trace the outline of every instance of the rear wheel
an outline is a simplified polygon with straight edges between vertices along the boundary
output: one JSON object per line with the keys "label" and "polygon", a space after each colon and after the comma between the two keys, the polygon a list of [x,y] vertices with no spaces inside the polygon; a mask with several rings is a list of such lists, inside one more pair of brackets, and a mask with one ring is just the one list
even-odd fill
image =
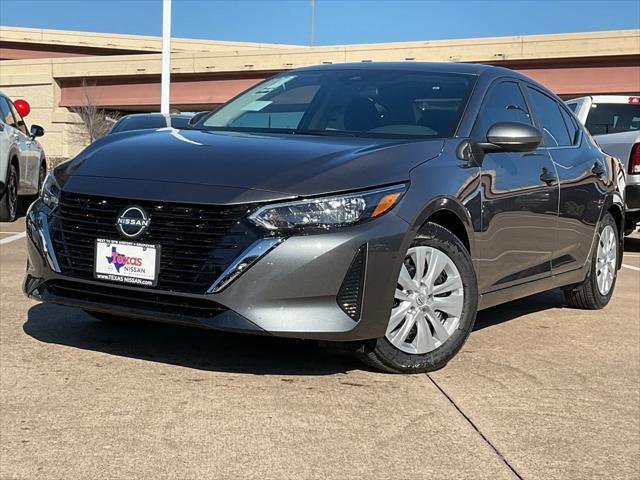
{"label": "rear wheel", "polygon": [[583,283],[572,288],[564,290],[566,300],[570,307],[585,309],[600,309],[606,306],[609,302],[613,293],[616,281],[619,255],[619,247],[618,228],[612,216],[608,212],[601,221],[598,232],[598,242],[593,252],[587,277]]}
{"label": "rear wheel", "polygon": [[14,164],[10,164],[9,167],[7,176],[6,189],[3,196],[0,200],[0,221],[7,222],[13,222],[16,218],[18,207],[18,175],[17,170]]}
{"label": "rear wheel", "polygon": [[469,254],[459,239],[448,230],[437,224],[429,223],[412,243],[406,254],[397,283],[393,305],[385,336],[365,345],[360,353],[363,360],[376,368],[395,373],[418,373],[436,370],[445,366],[457,353],[465,342],[473,327],[477,309],[477,282]]}

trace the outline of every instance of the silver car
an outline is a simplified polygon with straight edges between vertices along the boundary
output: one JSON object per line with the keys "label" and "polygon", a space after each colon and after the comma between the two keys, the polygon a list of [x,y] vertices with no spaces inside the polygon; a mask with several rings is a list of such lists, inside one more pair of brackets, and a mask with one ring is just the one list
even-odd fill
{"label": "silver car", "polygon": [[[0,221],[9,222],[14,221],[18,213],[21,197],[33,197],[37,195],[46,175],[47,165],[44,150],[36,139],[44,134],[44,130],[41,126],[33,125],[28,129],[27,124],[11,99],[0,91]],[[28,109],[28,104],[22,100],[22,105]]]}

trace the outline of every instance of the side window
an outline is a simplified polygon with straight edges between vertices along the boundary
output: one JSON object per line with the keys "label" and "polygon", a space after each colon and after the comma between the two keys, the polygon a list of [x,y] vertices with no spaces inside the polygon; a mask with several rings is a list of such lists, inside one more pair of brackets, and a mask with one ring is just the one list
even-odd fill
{"label": "side window", "polygon": [[575,113],[577,109],[577,103],[568,103],[567,105],[570,110]]}
{"label": "side window", "polygon": [[567,130],[571,139],[571,143],[575,145],[577,143],[579,136],[579,130],[574,119],[569,114],[565,109],[561,107],[560,110]]}
{"label": "side window", "polygon": [[532,106],[541,125],[546,146],[554,147],[557,146],[568,146],[573,144],[573,139],[569,134],[561,113],[561,108],[555,100],[539,91],[531,87],[527,87],[531,100]]}
{"label": "side window", "polygon": [[8,101],[10,107],[14,117],[15,118],[15,122],[12,126],[22,131],[25,135],[29,134],[27,129],[26,124],[22,118],[18,113],[15,108],[12,102]]}
{"label": "side window", "polygon": [[5,98],[0,96],[0,121],[8,125],[14,126],[15,122],[13,115]]}
{"label": "side window", "polygon": [[503,82],[493,86],[486,96],[475,124],[474,129],[474,136],[484,138],[489,128],[494,124],[498,122],[517,122],[532,125],[530,114],[521,91],[517,83],[513,82]]}

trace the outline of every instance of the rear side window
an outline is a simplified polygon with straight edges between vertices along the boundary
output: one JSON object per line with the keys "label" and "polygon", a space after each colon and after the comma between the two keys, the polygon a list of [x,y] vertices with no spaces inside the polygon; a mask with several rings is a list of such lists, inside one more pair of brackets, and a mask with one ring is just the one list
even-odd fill
{"label": "rear side window", "polygon": [[573,144],[573,140],[568,131],[562,116],[561,108],[555,100],[539,91],[531,87],[527,87],[530,95],[532,106],[541,125],[546,146],[568,146]]}
{"label": "rear side window", "polygon": [[586,127],[593,135],[634,131],[640,130],[640,104],[596,104],[594,103],[591,108],[586,121]]}
{"label": "rear side window", "polygon": [[560,108],[561,113],[571,140],[572,144],[576,144],[578,140],[579,136],[579,129],[575,121],[564,108]]}
{"label": "rear side window", "polygon": [[14,125],[15,121],[12,114],[6,99],[4,97],[0,97],[0,120],[8,125]]}
{"label": "rear side window", "polygon": [[521,91],[517,83],[513,82],[502,82],[492,87],[485,99],[474,128],[474,136],[481,137],[486,137],[487,132],[492,125],[498,122],[517,122],[532,125],[530,114]]}
{"label": "rear side window", "polygon": [[28,132],[26,124],[22,118],[16,110],[12,102],[8,101],[10,110],[11,109],[12,114],[16,121],[12,124],[13,127],[18,129],[24,133],[26,135],[28,135]]}

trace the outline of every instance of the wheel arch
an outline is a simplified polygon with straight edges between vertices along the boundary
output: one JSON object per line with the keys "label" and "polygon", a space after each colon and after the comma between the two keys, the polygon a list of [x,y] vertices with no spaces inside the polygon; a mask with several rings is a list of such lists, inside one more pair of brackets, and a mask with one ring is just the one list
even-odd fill
{"label": "wheel arch", "polygon": [[447,196],[443,196],[434,199],[428,203],[418,216],[415,223],[417,232],[423,229],[427,222],[431,222],[435,223],[450,230],[464,245],[473,258],[475,251],[474,231],[473,229],[471,215],[467,208],[459,202],[458,198]]}
{"label": "wheel arch", "polygon": [[18,174],[18,178],[20,178],[20,163],[18,155],[18,153],[15,149],[10,152],[9,157],[9,161],[7,165],[7,173],[10,166],[11,165],[15,165]]}
{"label": "wheel arch", "polygon": [[[618,231],[619,245],[619,251],[623,253],[624,245],[625,215],[625,210],[623,200],[617,193],[607,196],[603,209],[603,216],[607,213],[611,214],[615,222]],[[622,254],[618,256],[618,269],[621,268],[623,255]]]}

